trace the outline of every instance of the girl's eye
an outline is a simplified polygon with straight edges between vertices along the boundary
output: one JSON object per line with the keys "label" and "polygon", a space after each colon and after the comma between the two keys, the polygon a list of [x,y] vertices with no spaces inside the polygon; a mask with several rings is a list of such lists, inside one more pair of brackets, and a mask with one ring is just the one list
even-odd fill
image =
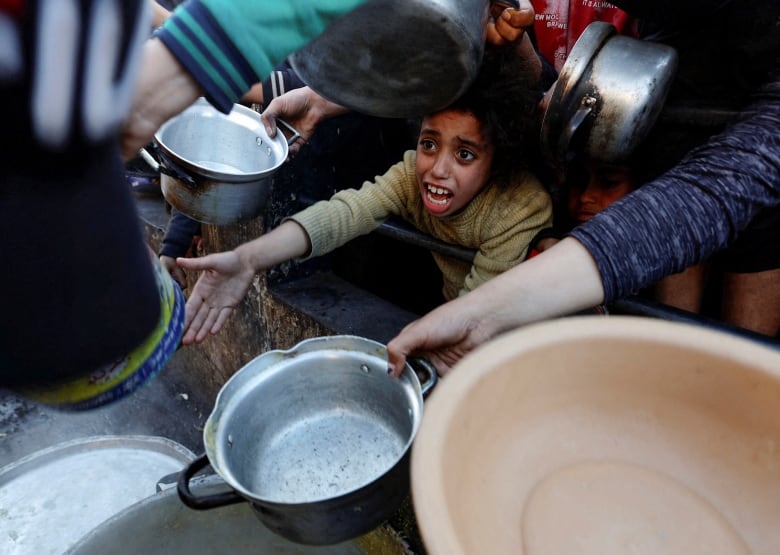
{"label": "girl's eye", "polygon": [[466,149],[461,149],[457,152],[457,156],[459,160],[465,161],[469,161],[474,159],[475,158],[475,154],[470,151]]}
{"label": "girl's eye", "polygon": [[435,144],[432,140],[428,139],[421,139],[419,142],[423,150],[428,151],[432,150],[435,148]]}

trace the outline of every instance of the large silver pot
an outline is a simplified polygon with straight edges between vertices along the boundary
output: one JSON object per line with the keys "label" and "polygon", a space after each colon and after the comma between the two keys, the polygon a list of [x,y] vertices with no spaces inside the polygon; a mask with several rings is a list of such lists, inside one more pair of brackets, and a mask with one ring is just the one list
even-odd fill
{"label": "large silver pot", "polygon": [[[382,117],[415,117],[444,108],[464,92],[475,77],[483,55],[490,0],[370,0],[332,24],[317,38],[290,57],[291,65],[306,84],[325,98],[359,112]],[[518,0],[495,0],[495,4],[517,8]]]}
{"label": "large silver pot", "polygon": [[[143,499],[113,515],[88,532],[66,551],[64,555],[218,555],[370,555],[380,553],[384,555],[409,555],[409,551],[389,526],[381,526],[365,536],[333,545],[323,546],[309,546],[288,541],[259,524],[251,508],[246,504],[236,504],[218,508],[208,512],[194,511],[181,503],[175,488],[164,488],[165,484],[161,483],[159,492]],[[211,475],[193,478],[191,488],[201,494],[216,494],[225,490],[225,485],[219,476]]]}
{"label": "large silver pot", "polygon": [[250,220],[258,216],[266,204],[271,184],[270,176],[287,160],[289,145],[300,136],[291,127],[292,136],[288,139],[280,132],[273,139],[268,136],[259,114],[250,108],[237,104],[226,116],[201,97],[195,103],[160,127],[155,135],[155,142],[161,175],[161,189],[166,200],[181,212],[200,222],[216,225],[230,225]]}
{"label": "large silver pot", "polygon": [[618,35],[614,26],[603,22],[593,22],[586,28],[573,47],[552,90],[544,115],[541,138],[542,149],[550,160],[557,162],[565,161],[578,152],[591,158],[611,163],[623,162],[646,137],[662,110],[676,71],[678,61],[676,51],[670,46]]}
{"label": "large silver pot", "polygon": [[[288,351],[276,350],[261,354],[233,375],[219,392],[215,406],[204,427],[205,453],[182,472],[177,485],[182,502],[195,509],[204,510],[248,500],[261,522],[281,536],[300,544],[327,545],[353,539],[378,527],[408,496],[409,452],[422,417],[423,397],[436,382],[436,371],[428,364],[423,365],[427,376],[423,385],[409,364],[398,379],[388,377],[386,348],[381,344],[361,337],[343,335],[308,339]],[[215,495],[197,496],[188,486],[193,475],[209,464],[232,490]]]}

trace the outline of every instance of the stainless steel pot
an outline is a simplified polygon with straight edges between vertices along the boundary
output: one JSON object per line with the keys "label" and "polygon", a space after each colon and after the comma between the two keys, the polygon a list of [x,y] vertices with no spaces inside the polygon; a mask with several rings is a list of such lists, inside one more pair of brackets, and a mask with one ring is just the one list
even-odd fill
{"label": "stainless steel pot", "polygon": [[[287,541],[260,524],[248,504],[235,504],[205,512],[192,510],[181,503],[175,488],[167,488],[141,500],[110,517],[88,532],[66,551],[64,555],[218,555],[370,555],[380,553],[384,555],[409,555],[409,551],[389,526],[380,527],[363,537],[327,546],[310,546]],[[211,475],[193,478],[191,488],[201,494],[216,494],[225,490],[225,485],[219,476]],[[49,553],[63,553],[60,549]]]}
{"label": "stainless steel pot", "polygon": [[615,26],[602,22],[594,22],[587,27],[573,47],[559,75],[544,114],[541,137],[542,148],[548,158],[556,162],[566,161],[575,153],[582,153],[591,158],[612,163],[623,162],[645,138],[661,112],[677,68],[677,53],[672,47],[616,34]]}
{"label": "stainless steel pot", "polygon": [[[422,418],[423,397],[436,383],[436,371],[428,364],[422,365],[427,377],[422,384],[409,364],[398,379],[387,376],[387,354],[384,345],[361,337],[343,335],[308,339],[288,351],[276,350],[261,354],[233,375],[219,392],[215,406],[204,427],[205,454],[194,461],[179,477],[178,490],[182,502],[195,509],[205,510],[248,500],[260,520],[275,533],[300,544],[327,545],[355,538],[378,527],[402,502],[408,494],[409,451]],[[209,464],[232,490],[219,494],[201,497],[190,491],[189,482],[194,474]]]}
{"label": "stainless steel pot", "polygon": [[[443,108],[465,91],[476,75],[484,51],[485,33],[490,0],[369,0],[361,6],[332,24],[316,39],[290,57],[291,65],[306,84],[326,98],[356,111],[381,117],[415,117]],[[494,3],[517,8],[518,0],[499,0]]]}
{"label": "stainless steel pot", "polygon": [[281,121],[293,134],[288,140],[280,133],[273,138],[269,138],[258,112],[236,103],[228,116],[220,112],[202,97],[180,114],[164,123],[155,135],[163,195],[170,204],[195,220],[214,225],[230,225],[250,220],[258,216],[266,204],[271,184],[270,176],[287,160],[289,146],[300,136],[297,132]]}

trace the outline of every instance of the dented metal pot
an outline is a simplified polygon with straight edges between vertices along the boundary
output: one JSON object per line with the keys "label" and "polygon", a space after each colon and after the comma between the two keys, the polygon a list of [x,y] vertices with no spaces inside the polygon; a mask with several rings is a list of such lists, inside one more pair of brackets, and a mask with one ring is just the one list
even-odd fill
{"label": "dented metal pot", "polygon": [[574,45],[549,96],[549,101],[545,109],[541,137],[541,145],[548,159],[557,162],[565,161],[580,152],[590,158],[610,163],[623,162],[645,138],[656,121],[663,107],[677,68],[677,54],[674,48],[661,44],[618,35],[614,26],[603,22],[594,22],[587,27]]}
{"label": "dented metal pot", "polygon": [[[387,357],[384,345],[365,338],[343,335],[308,339],[289,350],[273,350],[260,355],[234,374],[221,389],[204,429],[205,453],[180,474],[177,490],[183,502],[194,509],[205,510],[248,500],[260,521],[277,534],[300,544],[329,545],[355,538],[376,528],[399,506],[408,494],[409,452],[422,418],[423,397],[436,383],[436,371],[428,363],[421,366],[427,376],[422,384],[409,364],[398,379],[387,376]],[[199,496],[190,490],[189,483],[194,474],[209,464],[231,489],[215,495]]]}

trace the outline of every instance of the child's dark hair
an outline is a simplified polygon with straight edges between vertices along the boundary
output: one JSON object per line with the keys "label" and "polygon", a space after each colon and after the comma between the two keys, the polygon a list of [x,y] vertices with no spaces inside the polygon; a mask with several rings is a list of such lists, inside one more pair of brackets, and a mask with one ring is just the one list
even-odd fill
{"label": "child's dark hair", "polygon": [[502,185],[509,182],[515,173],[528,167],[539,159],[539,128],[538,103],[543,93],[540,80],[536,78],[527,61],[518,54],[513,46],[493,47],[487,46],[479,72],[468,89],[447,108],[471,112],[483,126],[483,131],[491,140],[495,149],[492,172],[494,180]]}

